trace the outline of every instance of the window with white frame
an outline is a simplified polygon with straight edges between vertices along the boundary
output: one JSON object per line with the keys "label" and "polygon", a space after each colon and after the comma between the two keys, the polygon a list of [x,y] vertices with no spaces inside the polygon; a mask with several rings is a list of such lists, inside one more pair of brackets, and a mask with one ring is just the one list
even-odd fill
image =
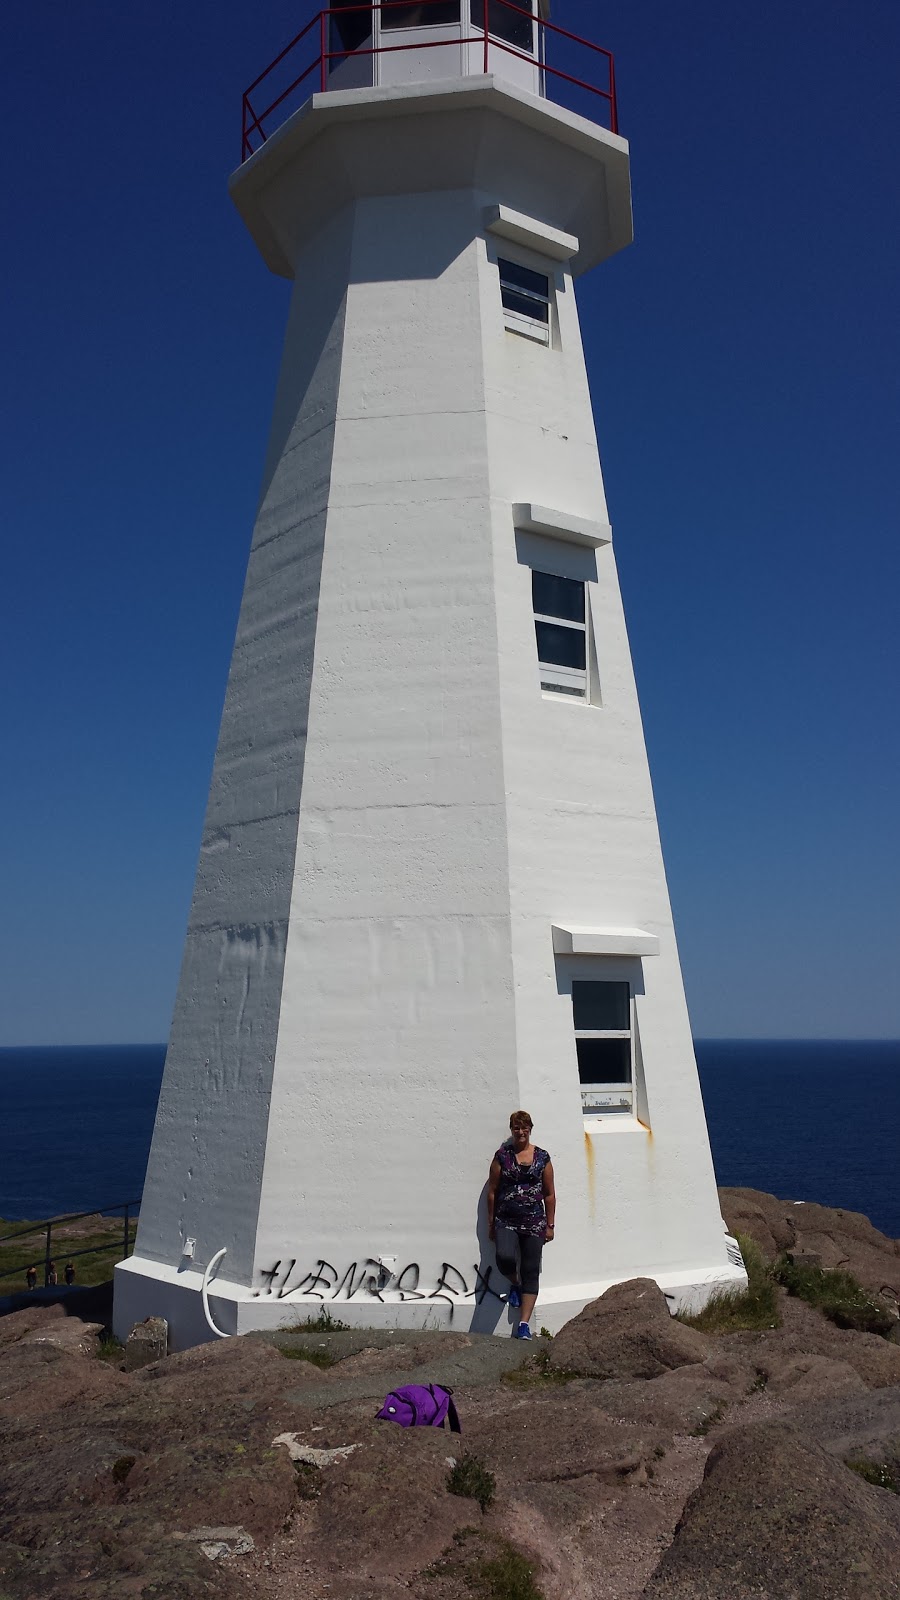
{"label": "window with white frame", "polygon": [[506,326],[509,330],[523,333],[544,343],[550,343],[550,307],[551,297],[550,278],[546,275],[505,258],[498,258],[498,264],[502,304]]}
{"label": "window with white frame", "polygon": [[505,41],[520,50],[531,52],[534,48],[532,16],[532,0],[470,0],[470,20],[474,27],[483,29],[486,4],[489,34]]}
{"label": "window with white frame", "polygon": [[410,28],[425,28],[460,21],[460,0],[428,0],[427,4],[419,0],[401,0],[401,4],[393,0],[389,0],[381,9],[381,32]]}
{"label": "window with white frame", "polygon": [[628,982],[572,980],[573,1014],[581,1095],[584,1115],[633,1113],[633,1097],[632,1001]]}
{"label": "window with white frame", "polygon": [[532,569],[532,594],[541,690],[585,699],[588,695],[588,616],[586,582]]}

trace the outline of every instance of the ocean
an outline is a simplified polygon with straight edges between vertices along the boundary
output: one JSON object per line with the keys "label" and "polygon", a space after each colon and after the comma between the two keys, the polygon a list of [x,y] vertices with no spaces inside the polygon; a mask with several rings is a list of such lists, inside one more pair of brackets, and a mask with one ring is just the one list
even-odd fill
{"label": "ocean", "polygon": [[[700,1040],[696,1048],[718,1183],[759,1188],[793,1200],[815,1201],[865,1213],[884,1232],[900,1238],[900,1188],[897,1175],[900,1144],[900,1042],[804,1042]],[[103,1047],[0,1049],[0,1218],[11,1221],[107,1208],[140,1198],[165,1052],[165,1046],[107,1046]]]}

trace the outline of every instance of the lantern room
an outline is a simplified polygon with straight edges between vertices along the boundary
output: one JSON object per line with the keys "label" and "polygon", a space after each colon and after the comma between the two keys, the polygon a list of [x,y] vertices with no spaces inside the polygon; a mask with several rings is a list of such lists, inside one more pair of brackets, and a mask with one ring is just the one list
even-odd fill
{"label": "lantern room", "polygon": [[249,86],[243,96],[241,161],[246,161],[311,95],[373,89],[396,89],[443,84],[463,78],[488,77],[513,91],[555,100],[587,120],[618,131],[613,57],[607,49],[550,21],[550,0],[336,0],[316,13]]}
{"label": "lantern room", "polygon": [[534,93],[543,94],[543,26],[549,14],[549,0],[382,0],[362,5],[359,0],[332,0],[328,18],[328,89],[397,85],[490,72]]}

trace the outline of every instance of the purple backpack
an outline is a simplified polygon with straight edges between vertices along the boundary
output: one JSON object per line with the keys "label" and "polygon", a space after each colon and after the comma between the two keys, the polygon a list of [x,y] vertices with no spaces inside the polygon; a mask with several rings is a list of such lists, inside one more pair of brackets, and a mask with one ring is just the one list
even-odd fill
{"label": "purple backpack", "polygon": [[456,1433],[462,1432],[458,1414],[452,1398],[452,1392],[438,1385],[407,1385],[392,1391],[387,1395],[375,1419],[389,1420],[403,1427],[425,1426],[444,1428],[445,1420],[449,1420],[450,1430]]}

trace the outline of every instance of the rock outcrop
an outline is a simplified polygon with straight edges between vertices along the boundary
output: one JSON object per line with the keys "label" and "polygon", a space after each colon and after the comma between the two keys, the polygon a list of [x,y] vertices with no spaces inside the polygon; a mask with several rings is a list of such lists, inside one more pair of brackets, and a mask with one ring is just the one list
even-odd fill
{"label": "rock outcrop", "polygon": [[[654,1282],[638,1280],[612,1288],[550,1341],[518,1342],[470,1334],[303,1330],[217,1342],[128,1371],[99,1340],[100,1328],[39,1304],[0,1319],[0,1595],[6,1600],[298,1600],[477,1600],[504,1593],[554,1600],[900,1600],[900,1444],[900,1348],[882,1337],[837,1328],[817,1311],[779,1291],[779,1326],[713,1336],[675,1322]],[[464,1434],[400,1429],[373,1419],[384,1392],[402,1382],[440,1381],[454,1387]],[[788,1235],[789,1206],[741,1190],[739,1224],[752,1220],[766,1252],[811,1246],[811,1236]],[[872,1243],[868,1226],[816,1207],[816,1234],[838,1241],[856,1237],[883,1279],[894,1242]]]}
{"label": "rock outcrop", "polygon": [[812,1265],[850,1271],[867,1290],[897,1304],[900,1300],[900,1242],[881,1233],[863,1214],[807,1202],[784,1201],[762,1191],[742,1188],[722,1188],[719,1193],[723,1216],[730,1231],[753,1238],[769,1261],[783,1252]]}
{"label": "rock outcrop", "polygon": [[598,1379],[652,1379],[672,1369],[703,1361],[710,1351],[706,1336],[673,1320],[663,1293],[652,1279],[637,1279],[614,1286],[569,1322],[552,1342],[549,1359],[555,1368]]}
{"label": "rock outcrop", "polygon": [[712,1447],[702,1484],[689,1499],[671,1544],[644,1593],[647,1600],[733,1600],[746,1596],[765,1596],[767,1600],[814,1600],[831,1595],[853,1600],[900,1600],[900,1501],[896,1495],[872,1488],[807,1434],[782,1424],[732,1429]]}

